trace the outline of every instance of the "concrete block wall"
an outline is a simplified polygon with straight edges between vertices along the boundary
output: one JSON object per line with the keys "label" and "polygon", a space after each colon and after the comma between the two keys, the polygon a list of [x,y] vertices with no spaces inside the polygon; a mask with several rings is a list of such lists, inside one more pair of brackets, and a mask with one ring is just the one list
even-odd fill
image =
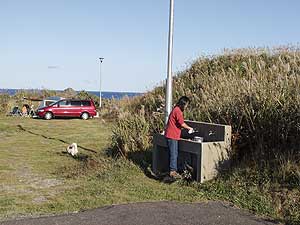
{"label": "concrete block wall", "polygon": [[[196,135],[204,138],[204,142],[200,143],[190,140],[182,138],[179,142],[179,161],[185,160],[181,158],[184,154],[192,154],[196,162],[193,166],[195,181],[202,182],[214,178],[218,173],[220,171],[228,167],[229,161],[229,152],[231,149],[231,126],[218,124],[207,123],[192,121],[186,121],[186,123],[196,129],[197,131]],[[157,174],[162,173],[167,173],[168,171],[169,162],[167,144],[165,137],[160,134],[155,134],[153,140],[153,155],[152,164],[153,172]]]}

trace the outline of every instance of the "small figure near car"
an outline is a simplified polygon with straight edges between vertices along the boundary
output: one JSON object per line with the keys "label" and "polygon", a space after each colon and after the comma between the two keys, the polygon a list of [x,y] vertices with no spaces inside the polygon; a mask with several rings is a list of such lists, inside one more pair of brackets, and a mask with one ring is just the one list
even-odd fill
{"label": "small figure near car", "polygon": [[23,104],[23,106],[21,112],[22,116],[29,116],[30,108],[28,104]]}
{"label": "small figure near car", "polygon": [[21,116],[22,114],[18,106],[14,106],[11,112],[9,112],[8,116]]}

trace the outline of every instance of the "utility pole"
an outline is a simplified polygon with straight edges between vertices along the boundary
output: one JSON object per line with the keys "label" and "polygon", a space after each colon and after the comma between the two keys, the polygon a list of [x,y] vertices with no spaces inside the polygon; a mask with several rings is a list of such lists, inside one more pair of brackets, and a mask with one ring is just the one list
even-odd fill
{"label": "utility pole", "polygon": [[174,0],[170,0],[169,22],[169,29],[168,48],[168,62],[167,71],[166,90],[166,100],[165,98],[166,103],[165,108],[165,125],[167,124],[169,115],[171,113],[172,105],[172,67],[173,47],[173,40],[174,20]]}
{"label": "utility pole", "polygon": [[103,107],[102,106],[102,96],[100,95],[102,95],[101,91],[102,79],[102,70],[101,66],[104,59],[104,58],[99,57],[101,58],[99,58],[100,62],[100,83],[99,98],[99,108]]}

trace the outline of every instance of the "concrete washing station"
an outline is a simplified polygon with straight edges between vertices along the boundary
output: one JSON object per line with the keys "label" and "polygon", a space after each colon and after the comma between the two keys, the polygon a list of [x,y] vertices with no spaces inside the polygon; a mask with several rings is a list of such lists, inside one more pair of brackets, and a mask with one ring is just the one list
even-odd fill
{"label": "concrete washing station", "polygon": [[[219,171],[228,167],[229,159],[229,152],[231,148],[231,126],[218,124],[190,121],[184,121],[190,126],[194,128],[196,132],[192,134],[188,134],[186,130],[182,130],[182,137],[179,141],[178,167],[180,171],[187,167],[192,168],[192,178],[198,182],[203,182],[212,179],[217,175]],[[155,134],[153,138],[152,170],[157,176],[167,173],[169,168],[169,157],[166,139],[162,134]],[[203,137],[203,141],[198,141],[199,137]]]}

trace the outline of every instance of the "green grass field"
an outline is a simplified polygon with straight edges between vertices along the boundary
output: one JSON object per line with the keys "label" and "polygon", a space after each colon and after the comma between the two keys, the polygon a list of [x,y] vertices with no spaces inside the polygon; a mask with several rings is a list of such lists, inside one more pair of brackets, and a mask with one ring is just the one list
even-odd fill
{"label": "green grass field", "polygon": [[[16,218],[34,216],[59,214],[79,211],[108,205],[133,202],[169,200],[183,202],[197,202],[209,200],[219,200],[231,202],[236,206],[250,210],[256,214],[270,217],[293,224],[297,224],[299,220],[299,208],[297,202],[286,203],[288,208],[278,209],[268,189],[262,190],[256,184],[251,182],[253,173],[242,170],[230,174],[226,177],[220,177],[210,182],[200,184],[195,182],[189,183],[181,181],[170,184],[166,184],[146,176],[143,169],[150,167],[149,160],[152,156],[144,152],[137,159],[131,158],[130,160],[122,158],[114,159],[107,154],[111,141],[112,130],[114,123],[95,119],[85,121],[78,119],[59,119],[49,121],[38,119],[11,117],[0,117],[0,221]],[[66,153],[66,147],[75,141],[79,147],[79,153],[77,157],[73,157]],[[282,210],[287,210],[284,215],[290,215],[286,219],[282,217]],[[295,197],[291,196],[287,198],[294,201]]]}
{"label": "green grass field", "polygon": [[[37,119],[10,117],[0,117],[0,220],[5,220],[17,217],[45,215],[79,211],[85,209],[120,203],[163,200],[187,201],[191,202],[203,200],[203,193],[198,191],[194,188],[175,183],[171,185],[167,185],[147,177],[139,167],[130,161],[122,159],[116,160],[111,158],[106,154],[110,141],[112,123],[94,119],[86,121],[78,119],[60,119],[48,121]],[[75,141],[79,146],[79,154],[75,159],[66,153],[67,145]]]}

